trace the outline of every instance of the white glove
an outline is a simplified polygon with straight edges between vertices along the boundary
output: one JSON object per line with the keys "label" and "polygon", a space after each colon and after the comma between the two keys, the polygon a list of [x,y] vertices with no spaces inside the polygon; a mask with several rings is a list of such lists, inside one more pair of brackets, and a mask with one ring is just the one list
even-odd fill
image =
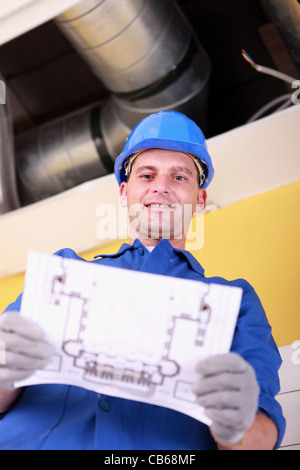
{"label": "white glove", "polygon": [[257,412],[259,392],[260,388],[258,384],[254,370],[251,365],[240,356],[234,353],[230,353],[224,355],[214,356],[198,363],[196,369],[200,376],[198,381],[193,386],[193,390],[197,397],[197,402],[205,408],[206,415],[211,418],[213,423],[210,429],[216,440],[228,445],[233,445],[241,441],[247,431],[253,423]]}
{"label": "white glove", "polygon": [[0,338],[2,350],[4,346],[4,354],[5,364],[0,364],[0,388],[4,390],[10,390],[14,388],[14,382],[25,379],[33,375],[36,370],[44,368],[47,364],[53,352],[52,347],[43,340],[44,332],[37,324],[15,312],[9,312],[0,315]]}

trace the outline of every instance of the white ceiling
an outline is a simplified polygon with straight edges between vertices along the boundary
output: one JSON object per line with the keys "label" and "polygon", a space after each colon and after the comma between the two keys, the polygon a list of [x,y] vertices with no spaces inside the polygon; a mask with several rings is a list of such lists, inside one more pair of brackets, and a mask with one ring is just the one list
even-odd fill
{"label": "white ceiling", "polygon": [[79,0],[10,0],[8,3],[2,0],[0,6],[0,45],[5,43],[40,25],[45,22],[55,17],[67,9],[79,2]]}

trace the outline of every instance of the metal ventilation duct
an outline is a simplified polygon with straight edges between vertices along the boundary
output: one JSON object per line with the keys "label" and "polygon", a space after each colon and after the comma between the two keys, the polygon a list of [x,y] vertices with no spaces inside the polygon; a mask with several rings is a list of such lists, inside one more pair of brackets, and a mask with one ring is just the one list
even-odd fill
{"label": "metal ventilation duct", "polygon": [[196,39],[194,33],[174,0],[84,0],[56,19],[56,23],[86,61],[96,75],[112,94],[105,106],[57,121],[36,130],[19,138],[17,144],[18,173],[21,182],[23,202],[32,202],[62,191],[82,182],[112,172],[114,161],[122,149],[131,130],[141,119],[151,113],[164,109],[174,109],[184,112],[203,126],[205,122],[206,101],[211,67],[208,56]]}
{"label": "metal ventilation duct", "polygon": [[[20,205],[17,192],[15,168],[15,161],[13,139],[12,119],[10,109],[9,98],[6,94],[6,91],[3,85],[1,89],[0,112],[0,214],[8,212],[19,207]],[[0,73],[0,85],[4,84]]]}

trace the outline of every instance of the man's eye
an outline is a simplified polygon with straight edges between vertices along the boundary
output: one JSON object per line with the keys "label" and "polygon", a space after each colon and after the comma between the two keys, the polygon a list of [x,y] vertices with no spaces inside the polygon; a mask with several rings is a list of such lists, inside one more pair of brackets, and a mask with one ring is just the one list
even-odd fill
{"label": "man's eye", "polygon": [[150,179],[154,176],[149,174],[148,174],[144,174],[140,176],[140,178],[145,179]]}
{"label": "man's eye", "polygon": [[181,175],[177,175],[173,178],[177,181],[184,181],[187,179],[183,176]]}

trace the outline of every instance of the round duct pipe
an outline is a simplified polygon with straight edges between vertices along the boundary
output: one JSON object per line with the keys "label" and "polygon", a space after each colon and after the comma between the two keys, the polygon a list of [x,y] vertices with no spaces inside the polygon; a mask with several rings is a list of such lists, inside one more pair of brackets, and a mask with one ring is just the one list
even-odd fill
{"label": "round duct pipe", "polygon": [[299,0],[263,0],[265,5],[281,36],[299,73],[300,73],[300,4]]}
{"label": "round duct pipe", "polygon": [[88,112],[79,113],[76,117],[66,117],[20,137],[17,142],[17,164],[23,202],[27,203],[39,200],[67,189],[89,179],[98,177],[113,171],[113,162],[121,151],[130,132],[141,119],[149,114],[164,109],[173,109],[184,112],[204,127],[205,121],[206,101],[211,68],[210,61],[205,51],[198,43],[187,21],[173,0],[82,0],[79,4],[56,19],[56,23],[112,94],[103,109],[94,111],[93,116]]}
{"label": "round duct pipe", "polygon": [[[2,79],[0,83],[3,93],[1,93],[0,108],[0,214],[2,214],[18,208],[20,205],[17,189],[16,181],[15,166],[14,141],[11,112],[8,94],[6,91],[5,85]],[[0,79],[3,78],[0,73]]]}
{"label": "round duct pipe", "polygon": [[96,1],[84,0],[79,5],[64,13],[56,21],[57,25],[91,67],[95,74],[110,91],[118,93],[131,92],[148,86],[167,75],[182,59],[188,50],[191,38],[191,30],[172,0],[108,0]]}
{"label": "round duct pipe", "polygon": [[[104,175],[113,172],[113,163],[102,135],[100,122],[102,109],[98,107],[67,116],[25,133],[17,138],[16,147],[19,187],[20,195],[23,205],[41,200],[71,188],[81,183]],[[121,123],[118,127],[118,131],[125,141],[130,129],[123,128]]]}

